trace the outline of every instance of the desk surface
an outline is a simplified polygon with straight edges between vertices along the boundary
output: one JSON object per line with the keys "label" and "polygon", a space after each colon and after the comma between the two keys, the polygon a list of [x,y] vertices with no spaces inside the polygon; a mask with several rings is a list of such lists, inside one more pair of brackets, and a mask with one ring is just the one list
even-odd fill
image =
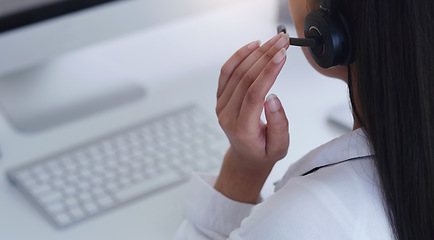
{"label": "desk surface", "polygon": [[[247,43],[259,39],[264,42],[275,34],[277,6],[277,1],[261,0],[237,2],[203,14],[196,15],[135,33],[85,49],[70,54],[59,60],[75,64],[92,63],[93,68],[111,77],[116,76],[132,79],[146,87],[151,94],[158,94],[161,101],[177,102],[172,96],[179,96],[191,101],[198,102],[213,115],[215,100],[215,92],[220,67],[238,48]],[[19,191],[9,184],[5,175],[7,169],[43,156],[53,153],[112,131],[144,120],[154,113],[159,105],[145,100],[100,113],[42,132],[28,134],[17,131],[8,123],[4,116],[0,116],[0,144],[3,156],[0,162],[0,237],[6,239],[105,239],[170,239],[182,219],[183,200],[185,195],[185,185],[169,191],[137,201],[124,207],[119,208],[67,229],[59,231],[53,228]],[[300,49],[291,47],[288,52],[288,60],[282,72],[271,91],[280,97],[285,108],[291,125],[291,145],[287,157],[277,164],[263,190],[265,196],[272,193],[272,182],[282,176],[289,164],[299,158],[313,148],[344,133],[327,123],[326,116],[336,105],[348,103],[346,86],[342,81],[325,78],[314,71],[305,59]],[[179,88],[184,89],[182,93],[176,92]]]}

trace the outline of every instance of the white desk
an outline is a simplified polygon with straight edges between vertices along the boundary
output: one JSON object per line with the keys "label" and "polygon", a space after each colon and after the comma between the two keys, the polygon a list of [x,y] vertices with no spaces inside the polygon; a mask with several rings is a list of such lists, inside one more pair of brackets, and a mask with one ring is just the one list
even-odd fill
{"label": "white desk", "polygon": [[[43,156],[57,152],[106,133],[142,121],[150,116],[160,107],[160,103],[146,100],[159,94],[159,101],[172,101],[174,106],[190,102],[197,101],[212,114],[214,110],[216,86],[220,67],[233,52],[246,43],[259,39],[264,42],[274,35],[276,26],[275,16],[277,3],[267,0],[255,0],[230,5],[218,10],[190,17],[136,33],[77,52],[58,60],[68,62],[91,69],[102,76],[118,76],[123,79],[132,79],[147,87],[148,97],[141,101],[75,121],[48,131],[31,134],[21,133],[12,128],[4,117],[0,118],[0,144],[3,155],[0,166],[0,239],[26,239],[170,239],[182,219],[183,198],[185,194],[185,185],[164,193],[140,200],[61,231],[54,229],[44,217],[25,199],[23,195],[8,182],[5,175],[7,169]],[[272,190],[271,182],[281,176],[291,162],[296,160],[311,149],[341,134],[338,130],[330,126],[325,120],[329,110],[338,104],[347,102],[346,85],[340,81],[325,78],[317,73],[310,67],[299,49],[290,47],[287,63],[271,92],[276,93],[281,99],[291,123],[291,144],[288,156],[277,165],[264,189],[264,194],[269,195]]]}

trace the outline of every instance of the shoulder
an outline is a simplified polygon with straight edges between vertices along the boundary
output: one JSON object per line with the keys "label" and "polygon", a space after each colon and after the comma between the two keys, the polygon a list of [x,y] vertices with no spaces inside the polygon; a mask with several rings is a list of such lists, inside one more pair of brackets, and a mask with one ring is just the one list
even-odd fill
{"label": "shoulder", "polygon": [[387,219],[382,206],[381,194],[375,179],[375,171],[369,160],[364,161],[348,162],[321,169],[316,172],[306,176],[293,178],[276,193],[254,208],[250,216],[244,220],[238,234],[246,237],[240,239],[249,239],[248,235],[254,235],[258,239],[390,239],[390,232]]}

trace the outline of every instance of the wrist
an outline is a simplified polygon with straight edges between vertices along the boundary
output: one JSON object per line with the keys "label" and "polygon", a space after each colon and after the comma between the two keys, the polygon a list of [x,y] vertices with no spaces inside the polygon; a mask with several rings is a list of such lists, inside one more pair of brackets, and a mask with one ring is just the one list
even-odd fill
{"label": "wrist", "polygon": [[261,190],[266,180],[272,169],[273,165],[257,166],[247,165],[244,163],[229,149],[225,156],[223,164],[219,175],[214,187],[218,191],[227,197],[235,201],[256,204],[259,198]]}

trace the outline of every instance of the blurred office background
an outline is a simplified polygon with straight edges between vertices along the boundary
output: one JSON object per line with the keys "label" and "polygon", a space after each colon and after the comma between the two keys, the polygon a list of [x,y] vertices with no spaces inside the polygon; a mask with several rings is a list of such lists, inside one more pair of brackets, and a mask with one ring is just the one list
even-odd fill
{"label": "blurred office background", "polygon": [[[0,100],[1,105],[0,126],[0,147],[3,155],[0,161],[0,236],[11,239],[170,239],[182,220],[183,199],[187,193],[185,184],[134,201],[62,230],[53,227],[24,194],[8,181],[6,172],[19,166],[31,164],[37,160],[61,152],[153,118],[161,114],[193,103],[205,110],[213,124],[218,125],[214,115],[215,95],[220,67],[240,47],[254,40],[266,41],[276,34],[277,24],[286,24],[290,34],[295,35],[285,0],[170,0],[154,1],[126,0],[111,2],[13,30],[6,31],[0,34]],[[263,190],[264,198],[273,192],[273,182],[279,179],[290,164],[318,145],[340,135],[346,131],[330,123],[330,114],[337,112],[336,108],[345,110],[344,115],[349,113],[347,90],[343,82],[321,76],[312,69],[299,48],[290,47],[286,64],[271,91],[279,96],[286,110],[291,126],[291,144],[287,157],[277,164]],[[0,0],[0,14],[15,7],[1,7],[16,1]],[[61,26],[58,32],[49,29]]]}

